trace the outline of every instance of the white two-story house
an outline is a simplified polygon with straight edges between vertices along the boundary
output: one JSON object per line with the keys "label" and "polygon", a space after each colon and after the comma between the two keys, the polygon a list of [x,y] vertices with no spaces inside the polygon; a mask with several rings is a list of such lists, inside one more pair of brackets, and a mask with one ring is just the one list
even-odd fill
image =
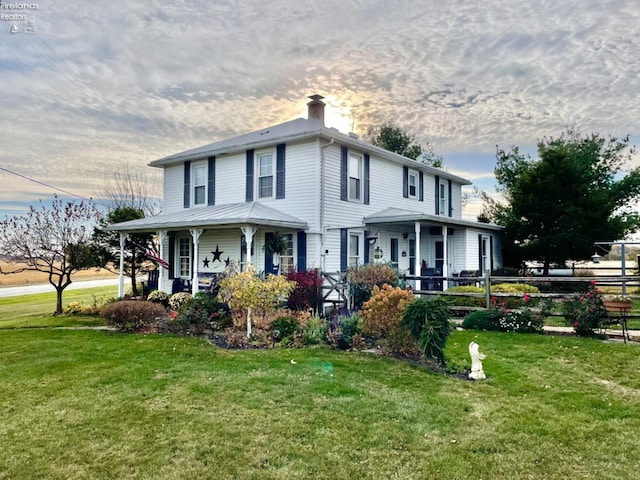
{"label": "white two-story house", "polygon": [[243,268],[251,262],[259,272],[273,272],[275,258],[265,254],[264,241],[271,235],[284,235],[288,247],[278,260],[280,273],[314,268],[326,272],[345,271],[349,266],[372,262],[392,262],[403,274],[420,275],[422,266],[431,274],[450,276],[464,270],[483,270],[501,267],[500,229],[496,226],[462,219],[462,186],[471,184],[468,180],[383,149],[324,125],[324,104],[320,95],[314,95],[308,104],[308,119],[301,118],[154,160],[149,165],[164,170],[164,207],[161,215],[112,225],[110,229],[121,233],[156,232],[160,242],[160,254],[169,264],[169,269],[161,272],[159,288],[171,293],[177,280],[182,280],[195,292],[198,287],[198,277],[208,273],[221,272],[231,261]]}

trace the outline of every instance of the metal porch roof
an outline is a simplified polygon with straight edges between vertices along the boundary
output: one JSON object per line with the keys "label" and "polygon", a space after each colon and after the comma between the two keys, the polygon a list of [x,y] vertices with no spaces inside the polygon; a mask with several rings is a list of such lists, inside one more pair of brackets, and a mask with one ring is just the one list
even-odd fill
{"label": "metal porch roof", "polygon": [[494,230],[498,231],[503,228],[497,225],[452,218],[446,216],[426,214],[419,212],[390,207],[363,218],[364,224],[402,223],[419,221],[437,224],[444,224],[454,226],[469,227],[487,230]]}
{"label": "metal porch roof", "polygon": [[129,232],[139,232],[165,230],[175,230],[187,228],[228,227],[247,225],[259,225],[294,229],[299,230],[305,230],[309,227],[306,222],[260,202],[244,202],[238,203],[192,208],[166,214],[109,225],[106,230]]}

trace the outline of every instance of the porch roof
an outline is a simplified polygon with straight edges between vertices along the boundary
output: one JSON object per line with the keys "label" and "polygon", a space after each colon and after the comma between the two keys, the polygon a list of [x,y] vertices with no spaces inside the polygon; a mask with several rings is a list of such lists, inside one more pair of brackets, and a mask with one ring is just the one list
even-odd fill
{"label": "porch roof", "polygon": [[477,228],[485,230],[493,230],[498,231],[503,228],[497,225],[453,218],[445,216],[427,214],[420,212],[390,207],[363,218],[364,225],[379,224],[397,224],[419,222],[429,223],[430,224]]}
{"label": "porch roof", "polygon": [[246,225],[251,225],[289,228],[299,230],[305,230],[309,227],[306,222],[260,202],[245,202],[241,203],[227,204],[186,209],[170,213],[108,225],[107,230],[133,232],[145,232],[163,230],[175,230],[187,228],[197,228],[218,227],[225,228]]}

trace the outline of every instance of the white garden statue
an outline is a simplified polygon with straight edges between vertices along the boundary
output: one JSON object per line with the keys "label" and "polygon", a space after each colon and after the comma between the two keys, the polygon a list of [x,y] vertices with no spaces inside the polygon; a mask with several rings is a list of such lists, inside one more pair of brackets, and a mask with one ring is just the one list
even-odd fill
{"label": "white garden statue", "polygon": [[469,378],[476,380],[486,379],[481,360],[485,359],[487,357],[479,351],[479,346],[476,342],[472,341],[469,346],[469,353],[471,357],[471,371],[469,374]]}

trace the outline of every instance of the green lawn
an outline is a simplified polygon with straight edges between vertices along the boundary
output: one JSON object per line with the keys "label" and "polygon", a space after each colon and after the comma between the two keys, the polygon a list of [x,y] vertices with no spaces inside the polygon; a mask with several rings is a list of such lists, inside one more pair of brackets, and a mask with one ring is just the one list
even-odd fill
{"label": "green lawn", "polygon": [[638,478],[640,415],[639,345],[566,337],[454,331],[446,352],[457,365],[469,365],[467,344],[476,339],[486,355],[487,382],[472,382],[438,375],[415,366],[369,354],[335,352],[328,349],[225,351],[199,339],[152,335],[125,335],[101,331],[36,329],[0,330],[0,479],[124,479],[128,478],[207,479],[354,479],[482,479]]}
{"label": "green lawn", "polygon": [[[0,329],[17,328],[31,328],[61,326],[77,326],[100,325],[104,323],[100,317],[79,315],[65,316],[52,316],[56,306],[56,295],[54,291],[49,293],[37,294],[0,298]],[[63,308],[72,302],[79,302],[82,306],[102,305],[107,299],[117,297],[117,287],[110,286],[89,289],[67,290],[63,293]]]}

